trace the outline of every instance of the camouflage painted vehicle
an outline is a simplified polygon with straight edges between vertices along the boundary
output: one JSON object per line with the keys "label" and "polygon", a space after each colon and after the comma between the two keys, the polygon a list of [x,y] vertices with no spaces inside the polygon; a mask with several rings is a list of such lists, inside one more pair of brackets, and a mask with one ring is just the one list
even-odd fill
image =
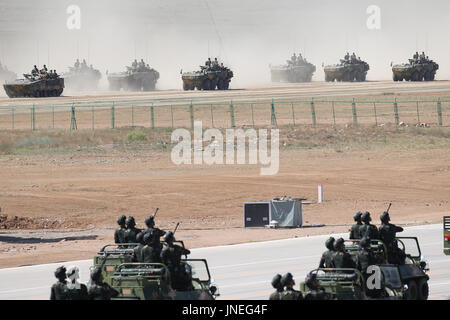
{"label": "camouflage painted vehicle", "polygon": [[324,67],[325,77],[326,82],[332,82],[336,81],[341,82],[362,82],[366,81],[367,72],[370,70],[369,64],[361,60],[357,60],[353,61],[341,59],[339,64],[335,65],[329,65]]}
{"label": "camouflage painted vehicle", "polygon": [[129,244],[124,244],[118,247],[118,246],[114,244],[110,244],[103,247],[94,258],[93,263],[93,267],[100,267],[102,271],[102,274],[106,283],[111,284],[110,280],[112,276],[115,272],[118,266],[125,263],[132,263],[134,253],[133,248],[139,245],[135,243],[133,244]]}
{"label": "camouflage painted vehicle", "polygon": [[13,72],[9,70],[8,70],[6,66],[3,66],[0,62],[0,82],[2,83],[14,81],[17,77],[17,75]]}
{"label": "camouflage painted vehicle", "polygon": [[99,81],[101,79],[101,75],[100,71],[91,67],[81,65],[81,67],[69,67],[69,72],[63,74],[63,78],[65,79],[65,84],[67,89],[72,90],[97,90]]}
{"label": "camouflage painted vehicle", "polygon": [[164,264],[158,263],[129,263],[121,264],[111,278],[111,286],[119,292],[119,296],[114,299],[120,300],[215,300],[217,288],[213,286],[206,260],[200,259],[186,259],[181,262],[190,276],[191,284],[187,290],[174,290],[170,287],[171,279],[171,275],[168,268]]}
{"label": "camouflage painted vehicle", "polygon": [[423,60],[419,60],[409,59],[409,63],[405,64],[392,65],[393,77],[393,81],[434,81],[435,79],[436,72],[439,68],[439,65],[433,61],[427,59]]}
{"label": "camouflage painted vehicle", "polygon": [[271,82],[282,82],[295,83],[310,82],[312,81],[312,77],[315,71],[316,71],[316,67],[302,58],[303,59],[296,59],[295,61],[287,60],[287,64],[283,65],[275,66],[270,66],[271,72]]}
{"label": "camouflage painted vehicle", "polygon": [[63,91],[65,86],[64,82],[64,78],[59,77],[55,78],[50,78],[46,76],[41,74],[39,77],[35,77],[29,74],[24,74],[25,79],[20,79],[4,84],[4,88],[9,98],[32,97],[57,97],[61,95]]}
{"label": "camouflage painted vehicle", "polygon": [[450,255],[450,216],[447,216],[443,218],[443,222],[444,244],[444,254],[446,255]]}
{"label": "camouflage painted vehicle", "polygon": [[160,76],[159,72],[152,68],[151,69],[148,65],[143,67],[126,67],[127,71],[119,73],[114,73],[108,74],[109,88],[113,91],[119,91],[122,89],[125,91],[151,91],[155,90],[157,82]]}
{"label": "camouflage painted vehicle", "polygon": [[200,66],[200,71],[187,72],[185,73],[182,72],[183,90],[195,90],[193,89],[202,90],[228,90],[230,82],[234,75],[232,71],[229,68],[217,65],[212,67]]}

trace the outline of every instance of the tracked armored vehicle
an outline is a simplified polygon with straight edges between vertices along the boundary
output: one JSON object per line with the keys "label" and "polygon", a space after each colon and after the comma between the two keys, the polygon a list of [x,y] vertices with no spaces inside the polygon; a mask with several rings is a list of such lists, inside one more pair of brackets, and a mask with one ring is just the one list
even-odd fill
{"label": "tracked armored vehicle", "polygon": [[428,59],[428,57],[420,57],[415,56],[413,59],[409,59],[409,62],[405,64],[398,64],[392,66],[393,76],[394,81],[425,81],[434,81],[436,73],[439,68],[438,64],[432,60]]}
{"label": "tracked armored vehicle", "polygon": [[205,63],[205,66],[200,66],[200,71],[187,72],[185,73],[181,72],[182,76],[183,86],[183,90],[195,90],[193,89],[202,90],[228,90],[230,82],[234,75],[232,71],[228,68],[223,66],[223,64],[219,64],[216,59],[213,63],[210,60]]}
{"label": "tracked armored vehicle", "polygon": [[24,79],[18,79],[14,81],[4,84],[4,88],[9,98],[34,97],[57,97],[61,95],[63,91],[65,86],[64,82],[64,78],[57,76],[52,76],[49,74],[41,74],[37,76],[32,75],[28,74],[24,74]]}
{"label": "tracked armored vehicle", "polygon": [[300,54],[297,58],[294,54],[291,60],[287,60],[287,64],[283,65],[275,66],[270,66],[271,72],[271,82],[285,82],[292,83],[311,82],[313,75],[317,68],[312,64],[303,59]]}
{"label": "tracked armored vehicle", "polygon": [[65,73],[62,75],[65,80],[65,85],[68,90],[78,90],[76,91],[85,90],[97,90],[99,81],[101,78],[101,74],[99,70],[95,69],[91,66],[87,66],[86,62],[84,60],[81,64],[77,61],[73,67],[69,67],[69,72]]}
{"label": "tracked armored vehicle", "polygon": [[109,88],[113,91],[119,91],[123,89],[125,91],[151,91],[155,90],[157,82],[160,76],[159,72],[152,68],[147,65],[141,61],[140,63],[134,62],[131,67],[126,67],[127,71],[119,73],[114,73],[108,74]]}
{"label": "tracked armored vehicle", "polygon": [[329,65],[324,67],[325,77],[326,82],[332,82],[336,81],[341,82],[362,82],[366,81],[367,72],[371,69],[368,63],[359,59],[354,56],[350,59],[347,54],[346,59],[341,59],[339,64],[335,65]]}

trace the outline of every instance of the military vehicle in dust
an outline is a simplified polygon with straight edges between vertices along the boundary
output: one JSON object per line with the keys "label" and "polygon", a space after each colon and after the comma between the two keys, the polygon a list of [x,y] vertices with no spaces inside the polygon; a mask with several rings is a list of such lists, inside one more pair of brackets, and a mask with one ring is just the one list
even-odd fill
{"label": "military vehicle in dust", "polygon": [[74,90],[78,91],[83,90],[97,90],[99,81],[101,79],[101,75],[100,70],[94,69],[92,65],[88,66],[88,65],[85,59],[80,63],[79,59],[77,59],[73,67],[69,67],[69,72],[65,73],[62,75],[65,80],[65,85],[68,90]]}
{"label": "military vehicle in dust", "polygon": [[300,54],[298,56],[294,53],[290,60],[289,59],[285,65],[270,66],[271,72],[271,82],[284,82],[293,83],[310,82],[312,81],[312,77],[317,68],[314,65],[310,63]]}
{"label": "military vehicle in dust", "polygon": [[[203,259],[182,259],[181,261],[186,278],[184,282],[186,285],[182,288],[172,288],[171,283],[171,275],[167,266],[161,263],[137,263],[133,261],[133,248],[139,244],[122,244],[118,245],[105,245],[94,258],[93,268],[98,267],[102,270],[102,274],[104,278],[104,282],[110,285],[119,292],[119,296],[114,299],[127,300],[165,300],[169,299],[184,300],[213,300],[218,295],[217,288],[213,283],[208,266],[207,261]],[[183,241],[173,241],[179,244],[184,247]]]}
{"label": "military vehicle in dust", "polygon": [[[381,272],[381,288],[371,291],[367,290],[364,279],[361,273],[356,269],[317,269],[313,272],[317,273],[317,279],[326,292],[331,294],[337,299],[394,299],[417,300],[428,300],[429,288],[428,284],[429,276],[425,273],[429,270],[426,263],[423,258],[417,237],[397,237],[396,239],[400,250],[405,254],[405,262],[399,265],[387,260],[387,247],[381,240],[371,240],[371,250],[377,260],[384,262],[376,265]],[[359,240],[345,240],[345,249],[352,257],[355,260],[359,250]],[[305,283],[301,283],[300,288],[303,291],[307,291]]]}
{"label": "military vehicle in dust", "polygon": [[409,62],[405,64],[401,64],[393,65],[393,67],[391,63],[393,74],[393,80],[396,81],[434,81],[436,73],[439,68],[438,64],[426,56],[425,53],[420,54],[420,56],[417,52],[413,55],[413,59],[409,59]]}
{"label": "military vehicle in dust", "polygon": [[341,59],[339,64],[333,65],[324,66],[325,78],[326,82],[332,82],[336,81],[341,82],[362,82],[366,81],[367,72],[371,69],[367,62],[363,61],[353,53],[350,57],[348,52],[344,58],[345,59]]}
{"label": "military vehicle in dust", "polygon": [[4,84],[4,88],[9,98],[30,97],[57,97],[61,95],[65,86],[64,79],[57,74],[55,70],[48,71],[45,65],[43,69],[39,71],[36,66],[34,68],[30,74],[24,74],[24,79],[18,79]]}
{"label": "military vehicle in dust", "polygon": [[450,216],[447,216],[443,218],[443,226],[444,244],[444,254],[449,255],[450,255]]}
{"label": "military vehicle in dust", "polygon": [[0,65],[0,81],[2,84],[6,82],[14,81],[17,77],[17,75],[13,72],[9,70],[8,69],[4,64],[3,66],[1,62]]}
{"label": "military vehicle in dust", "polygon": [[221,63],[219,63],[216,57],[212,62],[210,58],[206,61],[204,66],[200,66],[200,71],[187,72],[185,73],[181,72],[182,76],[183,86],[183,90],[195,90],[193,89],[202,90],[228,90],[230,82],[234,75],[232,71]]}
{"label": "military vehicle in dust", "polygon": [[126,71],[119,73],[114,73],[108,74],[109,88],[113,91],[119,91],[123,89],[125,91],[151,91],[155,90],[157,82],[160,76],[159,72],[152,68],[141,59],[141,61],[134,60],[131,67],[127,66]]}

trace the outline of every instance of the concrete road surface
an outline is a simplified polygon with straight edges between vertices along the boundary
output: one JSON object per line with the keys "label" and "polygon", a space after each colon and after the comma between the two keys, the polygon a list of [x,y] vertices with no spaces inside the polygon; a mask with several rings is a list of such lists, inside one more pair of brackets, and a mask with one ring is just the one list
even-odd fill
{"label": "concrete road surface", "polygon": [[[324,243],[329,235],[319,236],[225,246],[194,249],[190,258],[207,258],[212,276],[215,280],[221,294],[221,299],[239,300],[266,299],[273,290],[270,284],[272,277],[277,273],[291,272],[297,281],[296,288],[309,271],[317,266],[324,248]],[[443,254],[443,241],[442,224],[410,227],[405,230],[401,236],[417,236],[421,245],[422,253],[429,264],[430,270],[430,299],[450,299],[450,257]],[[51,285],[56,281],[53,275],[54,270],[63,263],[57,263],[4,269],[0,269],[0,299],[48,299]],[[89,274],[89,268],[92,264],[91,260],[64,262],[65,267],[75,265],[80,268],[81,282],[87,282]],[[337,234],[333,237],[347,236],[347,234]]]}

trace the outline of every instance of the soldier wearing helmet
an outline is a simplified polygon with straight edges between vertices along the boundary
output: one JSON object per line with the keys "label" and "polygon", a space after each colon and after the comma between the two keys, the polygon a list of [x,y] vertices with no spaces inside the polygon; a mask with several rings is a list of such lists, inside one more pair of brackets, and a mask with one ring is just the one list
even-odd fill
{"label": "soldier wearing helmet", "polygon": [[357,212],[354,216],[353,218],[356,223],[351,227],[350,232],[349,239],[360,239],[361,237],[360,231],[362,226],[361,218],[362,214],[362,212]]}
{"label": "soldier wearing helmet", "polygon": [[269,298],[269,300],[281,300],[281,297],[284,290],[284,286],[281,283],[282,276],[279,274],[277,274],[272,280],[271,284],[274,289],[276,289],[276,291],[271,294]]}
{"label": "soldier wearing helmet", "polygon": [[358,253],[356,257],[356,266],[359,269],[366,279],[367,277],[367,272],[366,274],[367,269],[370,265],[374,265],[378,263],[378,262],[372,250],[371,246],[371,242],[370,238],[362,238],[359,244],[360,247]]}
{"label": "soldier wearing helmet", "polygon": [[389,263],[404,264],[405,256],[404,252],[398,248],[396,237],[396,232],[403,232],[403,228],[402,228],[390,223],[390,217],[388,212],[384,212],[380,217],[382,224],[379,229],[379,234],[380,238],[386,246],[387,250],[388,258]]}
{"label": "soldier wearing helmet", "polygon": [[336,252],[333,256],[331,264],[333,268],[354,268],[355,264],[351,256],[348,252],[345,251],[345,240],[342,238],[340,238],[335,241],[334,247],[336,251]]}
{"label": "soldier wearing helmet", "polygon": [[160,237],[161,237],[166,233],[165,231],[155,227],[154,215],[149,217],[144,220],[147,227],[148,228],[144,231],[147,232],[148,232],[152,231],[158,240],[159,242]]}
{"label": "soldier wearing helmet", "polygon": [[176,245],[173,242],[175,241],[174,234],[170,231],[165,234],[164,239],[165,244],[163,249],[161,252],[161,259],[162,263],[166,265],[170,271],[172,282],[172,288],[175,290],[182,290],[190,285],[190,280],[184,269],[184,264],[181,263],[182,255],[190,255],[190,250],[186,249],[182,246]]}
{"label": "soldier wearing helmet", "polygon": [[68,295],[68,300],[87,300],[88,298],[88,291],[86,285],[79,283],[78,278],[79,280],[79,271],[78,267],[74,266],[70,268],[69,268],[67,272],[66,273],[67,279],[69,280],[67,286],[69,290]]}
{"label": "soldier wearing helmet", "polygon": [[137,243],[137,242],[136,238],[137,234],[141,232],[141,230],[135,227],[136,225],[134,217],[131,216],[127,218],[126,223],[126,227],[127,229],[125,233],[125,239],[126,243]]}
{"label": "soldier wearing helmet", "polygon": [[136,237],[136,240],[138,244],[133,250],[133,261],[136,262],[143,262],[143,258],[142,251],[145,245],[144,240],[144,238],[143,240],[145,234],[144,232],[140,232]]}
{"label": "soldier wearing helmet", "polygon": [[318,281],[315,273],[309,273],[305,280],[305,283],[309,290],[306,294],[304,299],[307,300],[329,300],[331,299],[331,295],[325,292],[324,288],[321,288],[320,285],[319,281]]}
{"label": "soldier wearing helmet", "polygon": [[97,267],[92,270],[91,275],[91,284],[89,288],[88,294],[89,300],[110,300],[110,299],[118,296],[119,292],[117,291],[106,283],[103,282],[103,277],[101,267]]}
{"label": "soldier wearing helmet", "polygon": [[55,277],[59,280],[51,287],[51,291],[50,300],[68,300],[68,296],[69,290],[67,286],[66,275],[66,268],[63,266],[57,268],[55,272]]}
{"label": "soldier wearing helmet", "polygon": [[370,212],[366,212],[362,214],[361,219],[364,223],[361,227],[361,233],[360,231],[361,238],[366,237],[371,239],[378,240],[379,239],[379,235],[377,227],[374,225],[370,224],[371,219],[370,214]]}
{"label": "soldier wearing helmet", "polygon": [[302,296],[301,292],[294,289],[295,282],[291,273],[286,273],[281,279],[280,285],[286,288],[282,293],[281,296],[281,300],[303,300],[303,296]]}
{"label": "soldier wearing helmet", "polygon": [[333,256],[336,252],[334,246],[335,239],[334,237],[330,237],[330,238],[326,240],[325,245],[328,250],[323,253],[319,264],[319,268],[332,268],[331,264]]}
{"label": "soldier wearing helmet", "polygon": [[142,249],[142,262],[147,263],[161,263],[159,246],[155,245],[155,238],[153,233],[152,232],[148,232],[144,234],[143,239],[145,245]]}
{"label": "soldier wearing helmet", "polygon": [[124,214],[117,219],[118,226],[119,224],[119,229],[116,229],[114,235],[115,243],[117,244],[126,243],[125,237],[126,233],[126,217]]}

